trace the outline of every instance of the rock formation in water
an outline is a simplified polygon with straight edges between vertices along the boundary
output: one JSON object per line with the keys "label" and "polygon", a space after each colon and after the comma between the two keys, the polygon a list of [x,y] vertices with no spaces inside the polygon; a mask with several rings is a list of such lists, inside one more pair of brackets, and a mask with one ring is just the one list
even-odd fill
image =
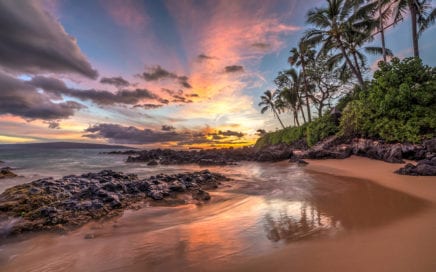
{"label": "rock formation in water", "polygon": [[4,167],[0,169],[0,179],[5,178],[10,178],[17,177],[17,175],[16,174],[12,172],[10,167]]}
{"label": "rock formation in water", "polygon": [[125,174],[109,170],[105,170],[98,173],[89,173],[78,176],[74,175],[66,176],[60,179],[46,178],[10,188],[0,195],[0,227],[13,223],[7,234],[14,234],[27,231],[44,230],[63,230],[70,227],[79,226],[93,219],[104,218],[120,214],[124,208],[131,208],[142,201],[147,200],[167,204],[199,203],[210,200],[210,195],[206,190],[218,188],[222,181],[229,180],[222,175],[205,170],[198,172],[169,175],[161,174],[144,179],[140,179],[136,174]]}

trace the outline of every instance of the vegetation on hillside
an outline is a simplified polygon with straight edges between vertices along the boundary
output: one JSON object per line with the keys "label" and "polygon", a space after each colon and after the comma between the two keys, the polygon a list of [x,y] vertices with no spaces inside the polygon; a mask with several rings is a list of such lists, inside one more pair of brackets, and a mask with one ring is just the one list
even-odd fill
{"label": "vegetation on hillside", "polygon": [[[327,0],[325,6],[312,9],[307,13],[307,21],[310,27],[295,47],[291,49],[288,61],[292,68],[278,72],[274,82],[277,88],[273,91],[267,91],[262,97],[262,113],[271,110],[282,126],[282,130],[264,134],[255,145],[260,146],[270,144],[302,142],[310,146],[330,135],[371,137],[391,142],[400,141],[418,142],[425,138],[435,137],[436,124],[436,83],[435,68],[425,66],[419,58],[419,36],[436,20],[436,11],[427,0],[418,1],[404,0],[389,1],[385,0]],[[393,52],[387,48],[384,35],[387,28],[392,27],[401,22],[408,12],[411,17],[414,58],[408,58],[402,61],[393,57]],[[368,71],[367,54],[379,55],[383,57],[372,81],[365,80],[365,75]],[[287,128],[280,116],[287,113],[291,114],[292,126]],[[379,34],[382,47],[368,46]],[[340,120],[329,114],[331,110],[342,111],[343,115]],[[389,63],[388,57],[393,58]]]}

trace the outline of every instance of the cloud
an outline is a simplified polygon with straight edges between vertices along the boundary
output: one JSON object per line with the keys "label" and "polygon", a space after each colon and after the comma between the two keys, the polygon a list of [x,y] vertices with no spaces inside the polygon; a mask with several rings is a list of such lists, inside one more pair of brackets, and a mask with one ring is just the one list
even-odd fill
{"label": "cloud", "polygon": [[[174,127],[167,125],[163,125],[160,130],[149,129],[149,128],[142,129],[132,126],[123,126],[116,124],[105,123],[93,125],[87,128],[82,136],[83,137],[94,139],[107,139],[110,143],[127,144],[146,144],[169,143],[176,145],[191,145],[204,144],[215,145],[237,143],[241,144],[246,142],[240,141],[244,134],[230,131],[219,131],[215,133],[210,133],[211,129],[207,127],[201,130],[189,130],[177,131]],[[229,136],[226,134],[232,134]]]}
{"label": "cloud", "polygon": [[257,42],[250,45],[255,48],[257,48],[263,50],[269,49],[271,45],[272,44],[267,43]]}
{"label": "cloud", "polygon": [[234,136],[240,138],[244,136],[244,133],[240,132],[239,132],[228,130],[224,131],[218,131],[218,135],[227,136]]}
{"label": "cloud", "polygon": [[150,109],[155,109],[159,108],[163,106],[162,104],[154,104],[149,103],[145,104],[138,104],[133,107],[136,108],[142,108],[147,110]]}
{"label": "cloud", "polygon": [[189,99],[188,99],[185,97],[178,95],[174,95],[173,98],[172,102],[177,103],[192,103],[193,101]]}
{"label": "cloud", "polygon": [[122,87],[126,87],[130,86],[130,83],[126,80],[120,76],[118,77],[103,77],[100,81],[100,83],[112,85],[116,86],[118,88]]}
{"label": "cloud", "polygon": [[159,65],[158,65],[150,67],[150,68],[146,69],[149,70],[140,74],[136,75],[146,81],[155,81],[168,79],[172,79],[177,81],[182,87],[187,88],[192,88],[192,87],[189,82],[188,83],[189,79],[187,76],[180,76],[172,72],[170,72],[164,69]]}
{"label": "cloud", "polygon": [[31,73],[33,74],[42,72],[63,73],[76,73],[92,79],[98,78],[98,73],[91,65],[80,49],[75,39],[67,34],[58,21],[50,14],[42,9],[41,1],[0,1],[0,23],[2,30],[0,36],[0,65],[8,70],[19,73]]}
{"label": "cloud", "polygon": [[232,73],[243,72],[244,70],[243,66],[237,65],[233,65],[229,66],[226,66],[225,68],[225,72],[228,73]]}
{"label": "cloud", "polygon": [[53,120],[49,121],[44,121],[45,124],[48,124],[48,128],[53,129],[58,129],[62,128],[60,126],[60,120]]}
{"label": "cloud", "polygon": [[199,97],[199,95],[195,93],[191,93],[193,94],[187,94],[184,96],[189,97]]}
{"label": "cloud", "polygon": [[163,131],[174,131],[175,129],[173,126],[169,125],[163,125],[161,129]]}
{"label": "cloud", "polygon": [[139,129],[132,126],[128,127],[115,124],[100,124],[89,127],[84,131],[89,134],[84,134],[83,137],[95,139],[101,138],[106,139],[111,143],[128,144],[146,144],[161,143],[178,141],[182,141],[186,139],[187,135],[174,132],[175,131],[157,131],[150,129]]}
{"label": "cloud", "polygon": [[81,109],[84,105],[70,101],[59,103],[52,102],[49,97],[38,92],[35,87],[23,81],[14,78],[0,72],[0,114],[9,114],[21,117],[30,120],[38,119],[47,120],[56,120],[70,118],[76,111]]}
{"label": "cloud", "polygon": [[120,90],[115,93],[103,90],[98,90],[92,89],[84,90],[68,88],[63,81],[50,77],[36,76],[28,83],[42,89],[49,94],[53,95],[54,97],[59,98],[63,95],[77,98],[83,100],[89,100],[96,104],[101,105],[127,104],[134,105],[144,99],[157,100],[160,98],[150,91],[146,89],[124,90]]}
{"label": "cloud", "polygon": [[197,57],[197,61],[202,62],[202,61],[216,59],[215,57],[210,56],[203,54],[199,54]]}

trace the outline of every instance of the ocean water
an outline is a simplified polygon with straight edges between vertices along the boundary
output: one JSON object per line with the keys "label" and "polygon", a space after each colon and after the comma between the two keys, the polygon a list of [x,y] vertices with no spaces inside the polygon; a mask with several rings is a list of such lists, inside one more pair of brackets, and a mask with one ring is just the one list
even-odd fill
{"label": "ocean water", "polygon": [[[241,263],[246,259],[255,258],[293,244],[315,239],[332,239],[350,232],[361,231],[386,225],[416,213],[425,208],[425,203],[411,196],[389,189],[368,181],[320,174],[308,171],[303,167],[285,161],[277,163],[265,163],[243,162],[236,166],[212,166],[209,170],[219,172],[233,179],[224,183],[220,189],[211,192],[212,200],[204,205],[189,204],[176,207],[147,207],[137,210],[128,210],[120,217],[107,221],[93,222],[65,235],[41,233],[17,240],[0,240],[0,271],[205,271],[225,265]],[[102,154],[111,150],[95,149],[58,149],[54,150],[34,149],[0,149],[0,160],[5,161],[4,165],[12,166],[20,178],[0,180],[0,192],[8,187],[42,177],[51,176],[55,177],[110,169],[127,173],[137,173],[141,178],[163,172],[167,174],[205,169],[196,165],[184,165],[151,167],[143,163],[125,163],[127,156]],[[94,240],[83,239],[88,234],[93,234]]]}

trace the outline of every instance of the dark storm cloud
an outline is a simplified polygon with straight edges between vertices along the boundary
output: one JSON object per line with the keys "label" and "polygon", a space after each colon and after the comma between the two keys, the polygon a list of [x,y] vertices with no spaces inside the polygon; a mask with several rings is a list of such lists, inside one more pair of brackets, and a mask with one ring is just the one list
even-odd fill
{"label": "dark storm cloud", "polygon": [[120,76],[118,77],[103,77],[100,81],[100,83],[112,85],[116,86],[117,88],[126,87],[130,86],[130,83],[126,80]]}
{"label": "dark storm cloud", "polygon": [[146,70],[149,70],[140,74],[136,75],[146,81],[156,81],[160,80],[169,79],[176,80],[182,87],[187,88],[192,88],[192,87],[189,83],[189,78],[186,76],[180,76],[172,72],[170,72],[164,69],[159,65],[156,65]]}
{"label": "dark storm cloud", "polygon": [[258,42],[256,43],[251,44],[252,47],[264,50],[268,49],[271,45],[267,43]]}
{"label": "dark storm cloud", "polygon": [[69,36],[56,19],[42,8],[42,1],[27,1],[15,0],[13,1],[0,1],[0,65],[8,70],[20,73],[37,73],[42,72],[65,73],[77,73],[92,79],[96,79],[98,75],[81,51],[73,37]]}
{"label": "dark storm cloud", "polygon": [[189,137],[188,134],[173,132],[175,131],[157,131],[149,129],[139,129],[133,126],[127,127],[115,124],[99,124],[90,127],[86,129],[84,137],[96,139],[97,138],[102,138],[107,139],[110,143],[129,144],[146,144],[183,141],[187,137]]}
{"label": "dark storm cloud", "polygon": [[50,120],[56,120],[69,118],[71,116],[79,109],[83,108],[83,106],[75,102],[69,101],[61,103],[54,103],[45,95],[38,92],[35,87],[30,85],[26,82],[14,78],[0,72],[0,114],[9,114],[22,117],[31,120],[35,119]]}
{"label": "dark storm cloud", "polygon": [[243,72],[244,70],[243,66],[237,65],[230,65],[232,66],[227,66],[225,67],[225,71],[226,73],[230,73]]}
{"label": "dark storm cloud", "polygon": [[84,90],[68,88],[64,82],[58,79],[40,76],[36,76],[28,83],[42,89],[50,95],[59,98],[63,95],[77,98],[83,100],[89,100],[96,104],[101,105],[127,104],[134,105],[143,99],[149,99],[158,100],[159,98],[152,92],[146,89],[124,90],[120,90],[115,93],[107,91],[90,89]]}
{"label": "dark storm cloud", "polygon": [[163,131],[174,131],[175,129],[173,126],[169,125],[163,125],[161,129]]}

